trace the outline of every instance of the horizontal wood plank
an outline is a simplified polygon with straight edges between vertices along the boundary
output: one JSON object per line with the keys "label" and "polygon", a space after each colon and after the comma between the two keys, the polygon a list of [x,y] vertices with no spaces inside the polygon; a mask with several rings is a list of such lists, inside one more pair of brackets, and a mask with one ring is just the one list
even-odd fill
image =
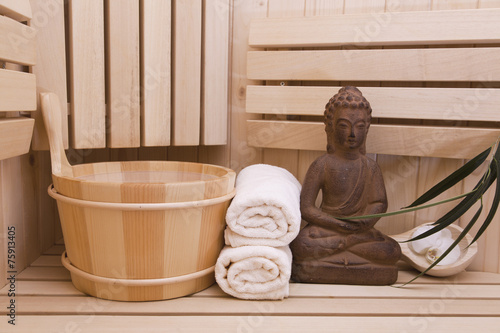
{"label": "horizontal wood plank", "polygon": [[[432,299],[444,295],[458,299],[500,299],[500,284],[490,285],[475,285],[459,284],[451,282],[446,284],[445,282],[432,284],[423,285],[418,283],[408,285],[403,288],[396,288],[388,286],[364,286],[354,285],[347,288],[345,285],[329,284],[308,284],[290,283],[290,297],[326,297],[349,298],[363,298],[367,299],[376,298],[407,299]],[[76,289],[70,281],[17,281],[17,296],[83,296],[84,294]],[[228,297],[216,284],[211,287],[203,291],[193,295],[192,297]],[[0,296],[7,296],[9,289],[9,284],[0,290]]]}
{"label": "horizontal wood plank", "polygon": [[[85,294],[77,290],[74,286],[71,281],[16,281],[16,296],[32,296],[36,295],[51,296],[85,296]],[[8,296],[10,287],[11,286],[7,285],[0,290],[0,296]]]}
{"label": "horizontal wood plank", "polygon": [[[500,113],[498,109],[500,102],[500,89],[476,88],[409,88],[387,87],[361,87],[360,89],[369,102],[372,108],[372,116],[380,118],[417,119],[466,121],[468,120],[481,121],[500,121]],[[246,91],[246,112],[255,113],[297,115],[310,115],[323,116],[325,105],[333,95],[337,93],[340,87],[285,86],[265,86],[249,85]]]}
{"label": "horizontal wood plank", "polygon": [[25,65],[34,65],[36,60],[36,38],[35,40],[36,33],[35,29],[5,16],[0,16],[0,60]]}
{"label": "horizontal wood plank", "polygon": [[[260,313],[246,314],[242,316],[218,316],[214,317],[206,316],[149,316],[145,315],[132,317],[122,316],[79,316],[75,315],[51,316],[23,315],[21,320],[16,323],[16,327],[19,331],[44,333],[63,332],[73,328],[78,332],[106,333],[111,332],[129,333],[144,332],[174,332],[197,333],[201,331],[209,333],[230,332],[252,332],[257,331],[263,333],[290,332],[371,332],[376,333],[420,331],[428,333],[439,333],[450,331],[457,333],[465,333],[474,332],[479,326],[482,332],[488,333],[497,332],[500,324],[500,318],[468,317],[442,317],[438,318],[430,316],[409,317],[384,317],[362,316],[354,318],[350,316],[301,316],[297,317],[283,316],[270,316],[267,312]],[[9,329],[7,320],[2,320],[0,324],[0,329]],[[254,303],[257,310],[259,308],[258,303]]]}
{"label": "horizontal wood plank", "polygon": [[32,12],[29,0],[0,0],[0,15],[5,15],[13,18],[19,21],[27,20],[32,17]]}
{"label": "horizontal wood plank", "polygon": [[71,279],[70,274],[68,270],[62,266],[58,267],[43,266],[35,267],[31,266],[19,273],[17,277],[19,281],[70,281]]}
{"label": "horizontal wood plank", "polygon": [[36,110],[37,103],[36,98],[36,79],[33,74],[8,70],[0,70],[0,111],[32,111]]}
{"label": "horizontal wood plank", "polygon": [[[472,158],[494,143],[500,134],[500,129],[420,126],[404,126],[372,124],[370,128],[367,140],[367,153],[373,153],[395,155],[440,157],[447,158]],[[247,120],[248,132],[247,138],[249,146],[265,148],[275,148],[324,151],[326,147],[326,135],[324,131],[324,124],[319,122]]]}
{"label": "horizontal wood plank", "polygon": [[[303,297],[289,298],[284,302],[268,301],[247,301],[229,297],[214,298],[194,297],[186,297],[157,302],[119,302],[93,298],[88,298],[88,303],[94,306],[82,307],[82,297],[76,296],[20,296],[16,298],[23,306],[18,309],[17,315],[22,316],[36,313],[49,315],[78,313],[82,315],[94,315],[97,308],[101,315],[179,315],[189,313],[200,315],[246,315],[250,313],[259,313],[259,309],[268,309],[270,315],[310,315],[319,316],[323,315],[392,316],[410,316],[429,307],[433,300],[439,300],[441,295],[437,295],[431,299],[404,299],[378,298],[353,298],[333,297],[311,298]],[[500,316],[500,299],[459,299],[452,297],[440,311],[439,315],[454,316]],[[8,296],[0,296],[0,314],[6,314],[8,310],[4,305],[9,302]]]}
{"label": "horizontal wood plank", "polygon": [[20,117],[18,118],[4,118],[0,119],[0,160],[22,155],[28,153],[30,147],[34,124],[34,119]]}
{"label": "horizontal wood plank", "polygon": [[397,49],[345,50],[289,51],[249,51],[247,61],[247,73],[249,79],[260,80],[299,80],[394,81],[470,81],[487,82],[500,80],[500,48],[430,48],[428,49]]}
{"label": "horizontal wood plank", "polygon": [[60,255],[42,255],[31,264],[32,267],[51,266],[56,266],[54,267],[62,266],[61,257]]}
{"label": "horizontal wood plank", "polygon": [[492,43],[500,41],[500,9],[487,9],[481,10],[474,9],[470,10],[424,11],[398,12],[390,11],[377,13],[355,14],[328,16],[296,17],[256,19],[251,22],[249,37],[249,45],[255,47],[317,47],[347,45],[404,45],[439,44]]}

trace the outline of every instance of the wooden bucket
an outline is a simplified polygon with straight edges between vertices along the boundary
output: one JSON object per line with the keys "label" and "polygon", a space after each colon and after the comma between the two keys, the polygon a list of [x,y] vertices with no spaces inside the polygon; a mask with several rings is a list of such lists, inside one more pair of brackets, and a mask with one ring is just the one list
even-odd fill
{"label": "wooden bucket", "polygon": [[224,167],[200,163],[161,161],[131,161],[127,162],[115,162],[93,163],[71,166],[71,175],[52,174],[55,189],[62,195],[83,200],[122,203],[158,203],[194,201],[220,197],[230,193],[234,186],[235,172]]}
{"label": "wooden bucket", "polygon": [[225,227],[225,213],[234,194],[235,172],[224,167],[197,163],[157,161],[135,162],[114,162],[96,163],[71,166],[66,158],[60,131],[61,125],[59,100],[55,94],[41,94],[42,112],[49,139],[54,186],[49,187],[49,193],[57,202],[66,249],[62,259],[64,266],[70,271],[73,284],[82,292],[105,299],[128,301],[160,300],[184,296],[206,288],[215,282],[214,267],[223,244],[223,231]]}
{"label": "wooden bucket", "polygon": [[215,264],[223,244],[223,231],[225,227],[225,214],[234,191],[217,198],[186,202],[140,204],[87,201],[64,196],[59,193],[51,186],[48,194],[57,200],[66,249],[62,259],[64,266],[70,270],[73,283],[82,292],[101,298],[126,301],[139,301],[167,299],[187,295],[206,288],[215,282],[213,272]]}

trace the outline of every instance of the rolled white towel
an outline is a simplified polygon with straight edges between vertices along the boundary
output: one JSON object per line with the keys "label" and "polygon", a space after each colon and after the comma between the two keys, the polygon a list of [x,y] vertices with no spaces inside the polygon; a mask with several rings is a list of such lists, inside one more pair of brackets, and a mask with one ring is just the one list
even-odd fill
{"label": "rolled white towel", "polygon": [[264,164],[255,164],[241,170],[236,179],[236,194],[227,210],[226,219],[227,227],[225,233],[226,244],[234,247],[250,245],[261,245],[277,247],[288,245],[297,236],[300,229],[301,218],[300,207],[300,196],[301,184],[288,170],[278,167]]}
{"label": "rolled white towel", "polygon": [[289,282],[291,271],[292,254],[288,246],[277,248],[265,246],[246,246],[234,248],[227,246],[221,251],[215,267],[215,275],[216,281],[222,290],[228,294],[241,299],[262,300],[280,300],[289,296]]}

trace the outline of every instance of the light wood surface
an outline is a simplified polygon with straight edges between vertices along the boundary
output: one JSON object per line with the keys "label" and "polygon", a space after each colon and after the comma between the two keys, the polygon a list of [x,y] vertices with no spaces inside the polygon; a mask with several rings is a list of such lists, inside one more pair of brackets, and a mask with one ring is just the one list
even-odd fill
{"label": "light wood surface", "polygon": [[[452,120],[464,121],[468,120],[481,121],[500,121],[500,115],[495,108],[500,102],[500,90],[484,88],[429,88],[407,87],[363,87],[362,92],[369,102],[372,109],[372,117],[381,118],[415,119]],[[300,86],[251,86],[247,87],[246,111],[252,113],[323,116],[325,104],[341,87],[336,86],[322,87]]]}
{"label": "light wood surface", "polygon": [[171,126],[171,15],[171,1],[162,1],[146,0],[139,3],[142,7],[141,54],[141,76],[143,100],[141,106],[141,146],[170,146]]}
{"label": "light wood surface", "polygon": [[[248,78],[259,80],[317,80],[388,81],[472,81],[487,82],[500,80],[500,64],[496,60],[500,55],[498,48],[462,48],[460,49],[386,49],[369,50],[293,51],[249,51],[248,56]],[[448,66],[443,66],[444,61]]]}
{"label": "light wood surface", "polygon": [[68,2],[69,40],[69,63],[71,118],[71,131],[70,140],[73,148],[102,148],[106,146],[106,133],[105,82],[104,35],[104,5],[103,0],[88,0],[78,1],[72,0]]}
{"label": "light wood surface", "polygon": [[107,108],[108,125],[107,130],[107,146],[112,148],[135,147],[140,147],[140,93],[139,30],[139,0],[105,1],[106,8],[105,12],[107,25],[106,30],[106,50]]}
{"label": "light wood surface", "polygon": [[29,151],[33,131],[34,121],[33,119],[25,118],[4,118],[0,120],[0,160],[25,154]]}
{"label": "light wood surface", "polygon": [[[154,332],[177,331],[198,332],[202,330],[210,332],[255,330],[261,332],[301,332],[313,330],[317,332],[331,332],[333,327],[341,331],[360,332],[391,332],[410,331],[441,332],[446,329],[455,332],[469,332],[479,325],[484,332],[496,332],[499,324],[500,292],[500,275],[481,272],[464,272],[448,278],[422,277],[412,284],[402,288],[387,286],[354,286],[342,285],[290,284],[290,297],[281,301],[247,301],[233,298],[227,295],[215,284],[207,289],[187,297],[155,302],[126,302],[108,301],[86,296],[76,289],[69,280],[69,273],[63,270],[60,261],[58,266],[29,267],[18,275],[16,301],[24,306],[17,308],[16,329],[29,331],[50,332],[70,326],[85,332],[135,332],[142,329]],[[404,283],[416,275],[415,270],[401,265],[397,284]],[[1,315],[7,314],[8,288],[0,289]],[[59,259],[59,250],[50,251],[58,254],[41,256],[39,263],[52,263],[51,257]],[[1,321],[0,328],[10,328],[6,321]]]}
{"label": "light wood surface", "polygon": [[[418,1],[395,3],[379,0],[342,1],[336,2],[304,1],[305,15],[283,15],[294,8],[300,8],[300,2],[285,3],[269,1],[267,18],[256,17],[249,29],[251,50],[248,54],[247,76],[252,79],[267,81],[247,86],[247,112],[259,119],[248,122],[247,143],[251,146],[263,149],[263,161],[289,169],[301,179],[313,159],[324,151],[326,142],[322,117],[325,103],[344,85],[357,85],[372,104],[374,118],[369,135],[374,145],[368,150],[381,166],[386,182],[391,211],[399,209],[462,165],[465,158],[470,158],[495,142],[499,134],[496,106],[489,102],[497,98],[498,84],[492,81],[496,70],[489,74],[491,55],[485,53],[498,52],[497,44],[485,42],[490,36],[495,43],[499,38],[491,35],[491,31],[480,32],[479,24],[463,33],[447,20],[436,19],[447,17],[452,21],[462,15],[472,21],[483,15],[492,17],[485,19],[485,26],[498,24],[494,14],[500,6],[500,1]],[[445,213],[451,205],[442,205],[414,213],[385,218],[376,226],[390,234],[406,231]],[[476,268],[489,266],[488,270],[496,272],[500,269],[497,256],[487,255],[498,251],[499,228],[495,224],[480,242],[479,252],[472,266]],[[449,197],[470,189],[478,179],[474,178],[449,190],[439,198]],[[321,29],[337,25],[335,33],[313,33],[313,29]],[[477,63],[469,58],[475,52],[484,53]],[[493,193],[487,193],[483,201],[490,204]],[[408,33],[420,24],[425,25],[418,32]],[[467,215],[459,223],[464,224],[473,216]],[[268,26],[267,35],[260,30],[264,25]],[[275,4],[278,9],[275,17],[271,10]],[[486,140],[482,143],[475,141],[480,136]],[[475,10],[489,7],[496,10]],[[433,60],[426,57],[440,54]],[[457,77],[458,71],[465,76]]]}
{"label": "light wood surface", "polygon": [[36,31],[32,28],[5,16],[0,15],[0,60],[27,65],[34,65],[36,57],[36,41],[35,39]]}
{"label": "light wood surface", "polygon": [[6,15],[16,19],[16,20],[21,21],[29,19],[32,17],[32,12],[29,0],[0,0],[0,14]]}
{"label": "light wood surface", "polygon": [[[500,133],[499,129],[437,127],[429,126],[402,126],[374,124],[370,126],[367,142],[367,152],[394,155],[421,156],[428,156],[452,158],[472,158],[480,152],[494,144]],[[248,140],[249,144],[256,147],[313,150],[326,150],[326,135],[324,131],[324,124],[317,122],[249,120],[248,125]]]}
{"label": "light wood surface", "polygon": [[[36,53],[38,66],[33,66],[32,71],[36,78],[36,84],[39,91],[49,91],[57,94],[61,103],[62,131],[63,140],[65,149],[69,147],[68,132],[68,113],[66,63],[66,50],[64,6],[63,2],[55,2],[51,3],[41,0],[30,0],[31,6],[37,18],[31,21],[31,26],[37,30],[37,40]],[[32,116],[35,120],[35,127],[33,136],[32,147],[33,150],[49,150],[49,145],[39,106]]]}
{"label": "light wood surface", "polygon": [[37,97],[36,96],[36,82],[35,77],[33,74],[9,70],[0,69],[0,111],[31,111],[36,110]]}
{"label": "light wood surface", "polygon": [[200,143],[201,87],[202,21],[202,0],[175,0],[173,5],[174,11],[174,19],[175,27],[173,33],[173,39],[174,47],[172,63],[173,79],[173,108],[172,120],[173,124],[172,133],[172,144],[178,146],[196,146]]}
{"label": "light wood surface", "polygon": [[487,43],[495,43],[500,41],[500,23],[498,19],[500,13],[500,9],[488,9],[471,11],[453,11],[445,10],[433,12],[384,12],[348,14],[334,17],[326,16],[312,16],[305,19],[301,18],[287,17],[254,20],[250,29],[249,44],[254,47],[316,47],[349,45],[366,46],[389,45],[453,44],[472,43],[478,44]]}
{"label": "light wood surface", "polygon": [[206,145],[222,145],[227,144],[228,140],[227,136],[228,130],[228,110],[229,56],[229,40],[230,0],[206,0],[204,4],[204,33],[203,44],[204,48],[203,67],[203,89],[201,119],[201,144]]}

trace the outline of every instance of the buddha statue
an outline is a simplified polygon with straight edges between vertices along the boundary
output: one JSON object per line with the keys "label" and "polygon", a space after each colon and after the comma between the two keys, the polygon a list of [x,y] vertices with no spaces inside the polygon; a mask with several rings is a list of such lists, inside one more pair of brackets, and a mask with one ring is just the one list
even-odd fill
{"label": "buddha statue", "polygon": [[[303,183],[300,206],[302,218],[307,224],[292,243],[291,247],[293,255],[292,280],[296,282],[377,285],[395,284],[398,273],[396,263],[400,258],[402,252],[398,243],[373,227],[380,218],[371,218],[356,220],[343,219],[347,217],[384,213],[387,208],[386,192],[381,170],[375,161],[366,156],[365,143],[371,119],[371,106],[357,87],[342,87],[337,94],[330,99],[325,108],[324,120],[327,137],[327,153],[316,159],[309,168]],[[322,200],[319,208],[314,204],[321,190]]]}

